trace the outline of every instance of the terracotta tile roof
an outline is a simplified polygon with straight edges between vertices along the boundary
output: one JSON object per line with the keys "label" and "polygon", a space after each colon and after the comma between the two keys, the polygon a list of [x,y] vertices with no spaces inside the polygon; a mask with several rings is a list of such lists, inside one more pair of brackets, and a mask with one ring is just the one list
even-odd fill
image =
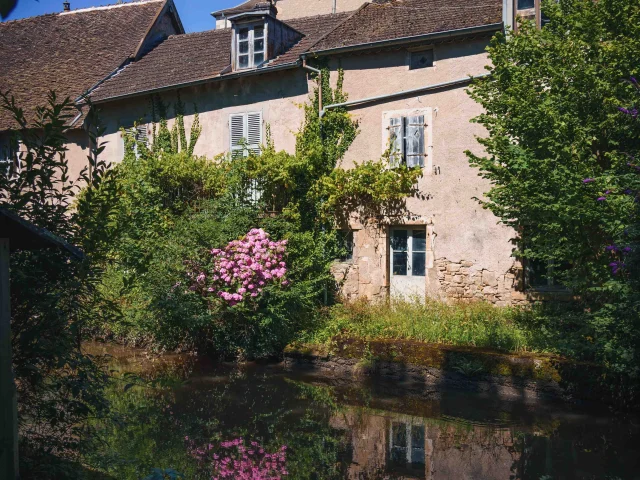
{"label": "terracotta tile roof", "polygon": [[[301,54],[348,46],[365,44],[385,40],[416,36],[456,29],[502,23],[502,0],[392,0],[377,0],[376,3],[366,4],[354,12],[316,16],[287,20],[286,24],[306,35],[288,51],[266,64],[273,67],[293,63],[299,60]],[[203,81],[230,74],[231,29],[225,29],[192,34],[172,36],[140,60],[125,67],[122,71],[99,87],[91,97],[96,101],[103,101],[117,97],[133,95]]]}
{"label": "terracotta tile roof", "polygon": [[[95,101],[101,101],[111,98],[135,94],[212,79],[219,76],[230,66],[231,46],[231,29],[225,29],[171,36],[140,60],[127,66],[120,72],[94,91],[91,98]],[[327,32],[346,18],[349,14],[333,14],[296,19],[285,22],[306,36],[284,54],[269,62],[267,66],[274,66],[297,62],[300,54]]]}
{"label": "terracotta tile roof", "polygon": [[[40,16],[0,23],[0,55],[2,66],[0,70],[0,91],[10,91],[16,98],[17,104],[27,112],[32,112],[36,106],[44,104],[49,90],[54,90],[61,99],[69,95],[73,100],[118,68],[134,53],[164,5],[166,0],[148,0],[144,2],[114,5]],[[14,126],[10,114],[0,108],[0,131]]]}
{"label": "terracotta tile roof", "polygon": [[352,12],[323,15],[287,20],[286,23],[292,27],[305,35],[299,42],[286,52],[269,63],[275,65],[286,63],[294,62],[314,44],[330,31],[348,18]]}
{"label": "terracotta tile roof", "polygon": [[395,0],[393,1],[381,1],[365,5],[311,48],[314,52],[337,48],[434,33],[463,28],[502,23],[502,0]]}
{"label": "terracotta tile roof", "polygon": [[141,59],[128,65],[120,72],[94,91],[91,98],[95,101],[141,92],[151,91],[176,85],[198,81],[218,76],[230,63],[231,29],[225,29],[171,36]]}

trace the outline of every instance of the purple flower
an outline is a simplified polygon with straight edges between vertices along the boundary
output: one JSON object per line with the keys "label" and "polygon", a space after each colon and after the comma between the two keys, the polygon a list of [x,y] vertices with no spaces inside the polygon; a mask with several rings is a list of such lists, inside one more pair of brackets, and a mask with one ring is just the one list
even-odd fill
{"label": "purple flower", "polygon": [[586,178],[582,180],[583,184],[586,184],[591,183],[595,181],[595,179],[591,178]]}
{"label": "purple flower", "polygon": [[599,202],[606,201],[606,197],[602,196],[600,197],[598,197],[597,200]]}

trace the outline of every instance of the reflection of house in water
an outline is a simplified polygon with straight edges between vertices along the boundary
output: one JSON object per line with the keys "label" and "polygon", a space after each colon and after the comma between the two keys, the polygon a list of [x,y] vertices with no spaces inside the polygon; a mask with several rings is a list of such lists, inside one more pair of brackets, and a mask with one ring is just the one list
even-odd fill
{"label": "reflection of house in water", "polygon": [[347,477],[354,480],[383,479],[425,480],[454,479],[458,480],[475,479],[512,479],[513,469],[520,456],[514,448],[514,439],[511,431],[475,425],[460,424],[386,412],[379,415],[366,413],[356,409],[350,409],[336,414],[331,421],[332,426],[349,432],[352,451],[352,460]]}

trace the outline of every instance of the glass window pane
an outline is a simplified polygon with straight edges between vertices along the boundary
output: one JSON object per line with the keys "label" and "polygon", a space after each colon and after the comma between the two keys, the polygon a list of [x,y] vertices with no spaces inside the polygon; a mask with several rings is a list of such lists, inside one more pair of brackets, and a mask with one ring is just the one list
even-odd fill
{"label": "glass window pane", "polygon": [[422,252],[412,252],[412,276],[425,276],[426,257],[426,253]]}
{"label": "glass window pane", "polygon": [[249,29],[247,28],[243,28],[239,30],[239,37],[241,40],[244,39],[248,39],[249,33]]}
{"label": "glass window pane", "polygon": [[263,38],[264,36],[264,28],[262,27],[254,27],[254,38]]}
{"label": "glass window pane", "polygon": [[519,10],[526,9],[530,9],[534,8],[535,3],[534,0],[518,0],[517,3],[517,9]]}
{"label": "glass window pane", "polygon": [[407,275],[407,268],[408,252],[393,252],[393,275]]}
{"label": "glass window pane", "polygon": [[413,241],[412,248],[413,252],[418,251],[422,252],[426,251],[426,230],[413,230]]}
{"label": "glass window pane", "polygon": [[257,54],[257,52],[262,52],[264,49],[264,39],[258,39],[254,41],[254,50]]}
{"label": "glass window pane", "polygon": [[243,54],[248,53],[249,49],[249,42],[247,41],[241,41],[243,42],[239,42],[239,53]]}
{"label": "glass window pane", "polygon": [[249,59],[248,55],[240,55],[239,58],[239,67],[242,68],[247,68],[249,65]]}
{"label": "glass window pane", "polygon": [[402,423],[392,423],[392,447],[407,447],[407,433],[406,424]]}
{"label": "glass window pane", "polygon": [[255,54],[254,57],[254,66],[257,66],[263,63],[264,59],[264,54],[262,53],[258,54]]}
{"label": "glass window pane", "polygon": [[392,230],[391,245],[392,250],[397,251],[407,251],[407,240],[408,234],[407,230]]}

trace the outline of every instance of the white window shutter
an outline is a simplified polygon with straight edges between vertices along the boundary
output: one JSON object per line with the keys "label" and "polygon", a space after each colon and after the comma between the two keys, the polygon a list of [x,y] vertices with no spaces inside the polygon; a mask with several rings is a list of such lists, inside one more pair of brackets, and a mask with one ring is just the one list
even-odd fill
{"label": "white window shutter", "polygon": [[424,166],[425,146],[424,132],[425,128],[424,115],[412,116],[406,118],[405,136],[406,152],[406,163],[408,167]]}
{"label": "white window shutter", "polygon": [[260,154],[260,148],[262,144],[262,112],[247,113],[247,146],[250,151],[256,154]]}
{"label": "white window shutter", "polygon": [[244,143],[246,142],[245,123],[246,114],[238,114],[236,115],[231,115],[229,121],[230,145],[230,150],[232,158],[236,158],[244,156]]}
{"label": "white window shutter", "polygon": [[390,160],[390,164],[392,168],[397,167],[403,163],[405,156],[405,147],[404,136],[405,126],[404,128],[405,120],[403,117],[398,117],[389,119],[389,139],[391,151]]}
{"label": "white window shutter", "polygon": [[136,133],[136,141],[142,143],[146,146],[148,147],[149,145],[148,130],[146,125],[140,125],[136,127],[135,135]]}

